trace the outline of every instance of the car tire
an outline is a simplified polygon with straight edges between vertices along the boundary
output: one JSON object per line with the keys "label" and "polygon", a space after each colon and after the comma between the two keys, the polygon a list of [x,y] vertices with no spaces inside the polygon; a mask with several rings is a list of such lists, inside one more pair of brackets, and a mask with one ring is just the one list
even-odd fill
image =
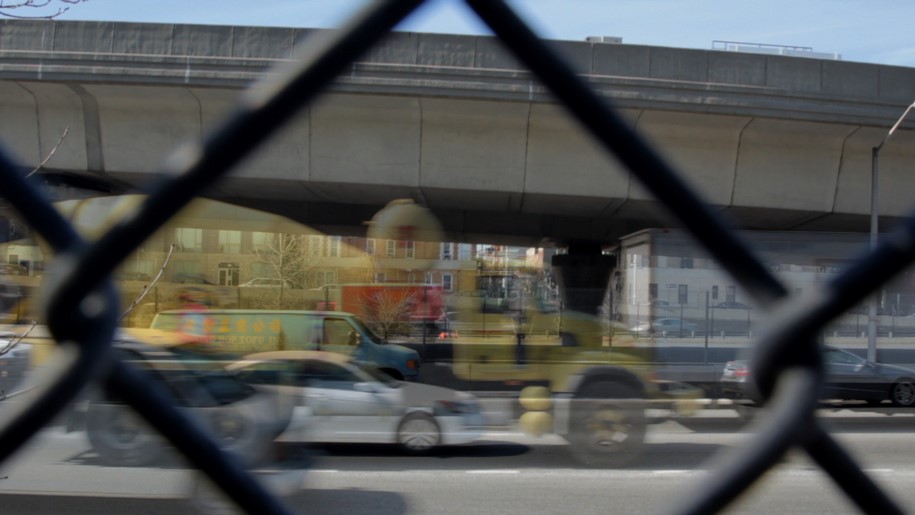
{"label": "car tire", "polygon": [[145,466],[155,461],[162,455],[163,441],[131,408],[123,405],[99,403],[90,403],[87,410],[86,427],[87,435],[93,449],[104,464],[115,466]]}
{"label": "car tire", "polygon": [[220,448],[237,456],[244,463],[249,466],[260,464],[273,458],[268,452],[275,436],[272,429],[262,425],[243,409],[224,407],[214,409],[209,416],[207,423]]}
{"label": "car tire", "polygon": [[418,455],[427,454],[440,445],[442,437],[440,427],[432,416],[423,412],[415,412],[404,416],[397,428],[397,442],[401,449],[410,454]]}
{"label": "car tire", "polygon": [[640,457],[643,447],[646,427],[643,398],[636,388],[626,384],[610,381],[601,381],[585,385],[576,395],[572,407],[569,432],[566,438],[569,443],[572,456],[578,461],[587,467],[608,468],[623,467],[634,462]]}
{"label": "car tire", "polygon": [[911,407],[915,406],[915,381],[907,378],[905,379],[900,379],[892,385],[890,392],[890,399],[893,405],[900,407]]}

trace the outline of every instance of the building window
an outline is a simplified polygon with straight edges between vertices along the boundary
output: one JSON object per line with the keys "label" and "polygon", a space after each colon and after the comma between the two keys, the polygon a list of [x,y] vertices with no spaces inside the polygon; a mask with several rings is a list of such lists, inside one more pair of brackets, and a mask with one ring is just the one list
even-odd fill
{"label": "building window", "polygon": [[267,252],[272,248],[274,240],[274,234],[266,232],[252,232],[252,247],[255,252]]}
{"label": "building window", "polygon": [[468,260],[472,259],[472,245],[468,244],[458,244],[458,256],[459,260]]}
{"label": "building window", "polygon": [[433,276],[432,272],[427,272],[426,271],[424,281],[425,279],[425,284],[432,284],[433,282]]}
{"label": "building window", "polygon": [[711,294],[711,299],[713,300],[717,300],[719,295],[719,288],[717,285],[713,286],[712,285]]}
{"label": "building window", "polygon": [[307,253],[309,256],[316,257],[323,255],[323,250],[325,237],[318,235],[309,235],[307,242],[308,247],[307,249]]}
{"label": "building window", "polygon": [[726,296],[726,302],[729,304],[736,302],[736,286],[732,285],[727,287]]}
{"label": "building window", "polygon": [[448,292],[453,292],[453,275],[449,273],[442,274],[442,287],[443,291]]}
{"label": "building window", "polygon": [[341,249],[341,237],[337,236],[332,236],[327,238],[327,253],[328,257],[340,257]]}
{"label": "building window", "polygon": [[202,252],[203,242],[203,229],[185,228],[176,228],[175,233],[175,241],[178,246],[178,250],[184,252]]}
{"label": "building window", "polygon": [[241,231],[223,230],[218,230],[218,244],[220,253],[229,253],[236,254],[241,252]]}
{"label": "building window", "polygon": [[452,243],[441,243],[440,260],[453,260],[454,258],[452,250]]}
{"label": "building window", "polygon": [[275,277],[275,271],[270,263],[260,262],[251,263],[251,274],[253,278],[266,277]]}
{"label": "building window", "polygon": [[684,284],[680,284],[678,287],[678,303],[682,305],[688,304],[688,285]]}
{"label": "building window", "polygon": [[415,273],[411,272],[409,272],[407,276],[407,282],[412,284],[415,283],[416,280]]}
{"label": "building window", "polygon": [[689,257],[682,257],[681,259],[680,268],[685,269],[691,269],[694,267],[693,258]]}
{"label": "building window", "polygon": [[327,270],[323,271],[316,271],[314,275],[314,287],[320,287],[337,284],[337,272],[334,270]]}
{"label": "building window", "polygon": [[405,258],[415,258],[415,241],[408,241],[404,243],[405,253]]}
{"label": "building window", "polygon": [[374,279],[376,283],[384,283],[385,281],[385,273],[383,272],[376,272],[375,275]]}
{"label": "building window", "polygon": [[173,264],[173,277],[176,282],[193,282],[203,277],[203,264],[198,261],[186,261],[176,260]]}
{"label": "building window", "polygon": [[395,257],[396,249],[396,240],[386,240],[386,257],[392,258]]}
{"label": "building window", "polygon": [[374,256],[375,254],[375,240],[373,239],[367,239],[366,241],[365,250],[366,254],[370,256]]}
{"label": "building window", "polygon": [[136,272],[140,273],[144,273],[150,276],[150,277],[154,277],[158,272],[155,268],[155,264],[153,260],[148,260],[145,259],[141,260],[136,260]]}

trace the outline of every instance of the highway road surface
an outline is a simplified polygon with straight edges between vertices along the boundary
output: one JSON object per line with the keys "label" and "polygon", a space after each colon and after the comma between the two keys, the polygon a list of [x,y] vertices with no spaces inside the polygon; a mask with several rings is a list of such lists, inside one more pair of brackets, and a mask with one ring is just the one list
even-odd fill
{"label": "highway road surface", "polygon": [[[475,444],[443,449],[428,457],[405,456],[389,446],[284,444],[278,448],[285,465],[257,473],[299,513],[381,514],[586,513],[658,513],[700,490],[711,466],[721,453],[744,444],[749,437],[743,424],[731,410],[707,411],[697,418],[665,422],[651,427],[642,460],[632,467],[614,470],[583,469],[566,454],[564,441],[551,436],[532,438],[510,428],[489,432]],[[0,467],[0,514],[126,513],[137,515],[148,513],[232,513],[198,476],[173,457],[165,457],[153,466],[144,468],[102,466],[91,451],[84,435],[50,427],[37,437],[28,448]],[[847,410],[822,411],[838,438],[849,446],[868,471],[907,507],[915,504],[915,415],[897,412],[886,414]],[[855,507],[834,487],[829,478],[802,454],[792,453],[731,510],[735,513],[858,513]]]}

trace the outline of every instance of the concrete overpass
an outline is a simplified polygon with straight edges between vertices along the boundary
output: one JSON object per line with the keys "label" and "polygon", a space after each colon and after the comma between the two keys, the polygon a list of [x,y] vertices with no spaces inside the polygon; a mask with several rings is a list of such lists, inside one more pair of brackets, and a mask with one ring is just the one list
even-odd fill
{"label": "concrete overpass", "polygon": [[[364,222],[392,198],[412,198],[436,211],[452,239],[526,244],[586,238],[606,243],[641,228],[666,225],[652,199],[566,115],[534,77],[489,37],[395,33],[346,72],[320,102],[301,113],[296,122],[211,192],[213,197],[277,212],[333,234],[364,233]],[[867,231],[871,150],[915,96],[915,69],[828,60],[617,44],[559,41],[553,43],[600,94],[620,108],[636,129],[657,144],[657,148],[739,227],[757,229]],[[198,140],[231,109],[241,89],[325,33],[320,30],[151,24],[1,20],[0,29],[0,140],[30,170],[60,142],[44,171],[141,188],[152,179],[165,157],[182,142]],[[881,152],[881,210],[883,227],[910,208],[915,135],[904,129]]]}

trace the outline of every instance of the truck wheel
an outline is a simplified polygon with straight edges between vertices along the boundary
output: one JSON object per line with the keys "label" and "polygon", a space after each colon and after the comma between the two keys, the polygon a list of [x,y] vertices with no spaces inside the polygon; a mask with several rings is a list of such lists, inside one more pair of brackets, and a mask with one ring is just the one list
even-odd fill
{"label": "truck wheel", "polygon": [[441,443],[441,431],[438,424],[432,416],[425,413],[413,413],[404,417],[398,426],[397,437],[397,442],[404,451],[411,454],[427,454]]}
{"label": "truck wheel", "polygon": [[646,426],[642,396],[634,387],[616,382],[602,381],[585,385],[578,393],[573,401],[568,439],[573,457],[586,466],[606,468],[619,467],[631,464],[640,456],[644,441]]}
{"label": "truck wheel", "polygon": [[401,381],[405,380],[403,376],[398,370],[389,368],[382,368],[381,371],[387,374],[396,380]]}
{"label": "truck wheel", "polygon": [[153,462],[159,457],[164,446],[162,441],[142,419],[128,407],[123,405],[90,403],[87,411],[86,430],[89,441],[103,463],[116,466],[144,466]]}

